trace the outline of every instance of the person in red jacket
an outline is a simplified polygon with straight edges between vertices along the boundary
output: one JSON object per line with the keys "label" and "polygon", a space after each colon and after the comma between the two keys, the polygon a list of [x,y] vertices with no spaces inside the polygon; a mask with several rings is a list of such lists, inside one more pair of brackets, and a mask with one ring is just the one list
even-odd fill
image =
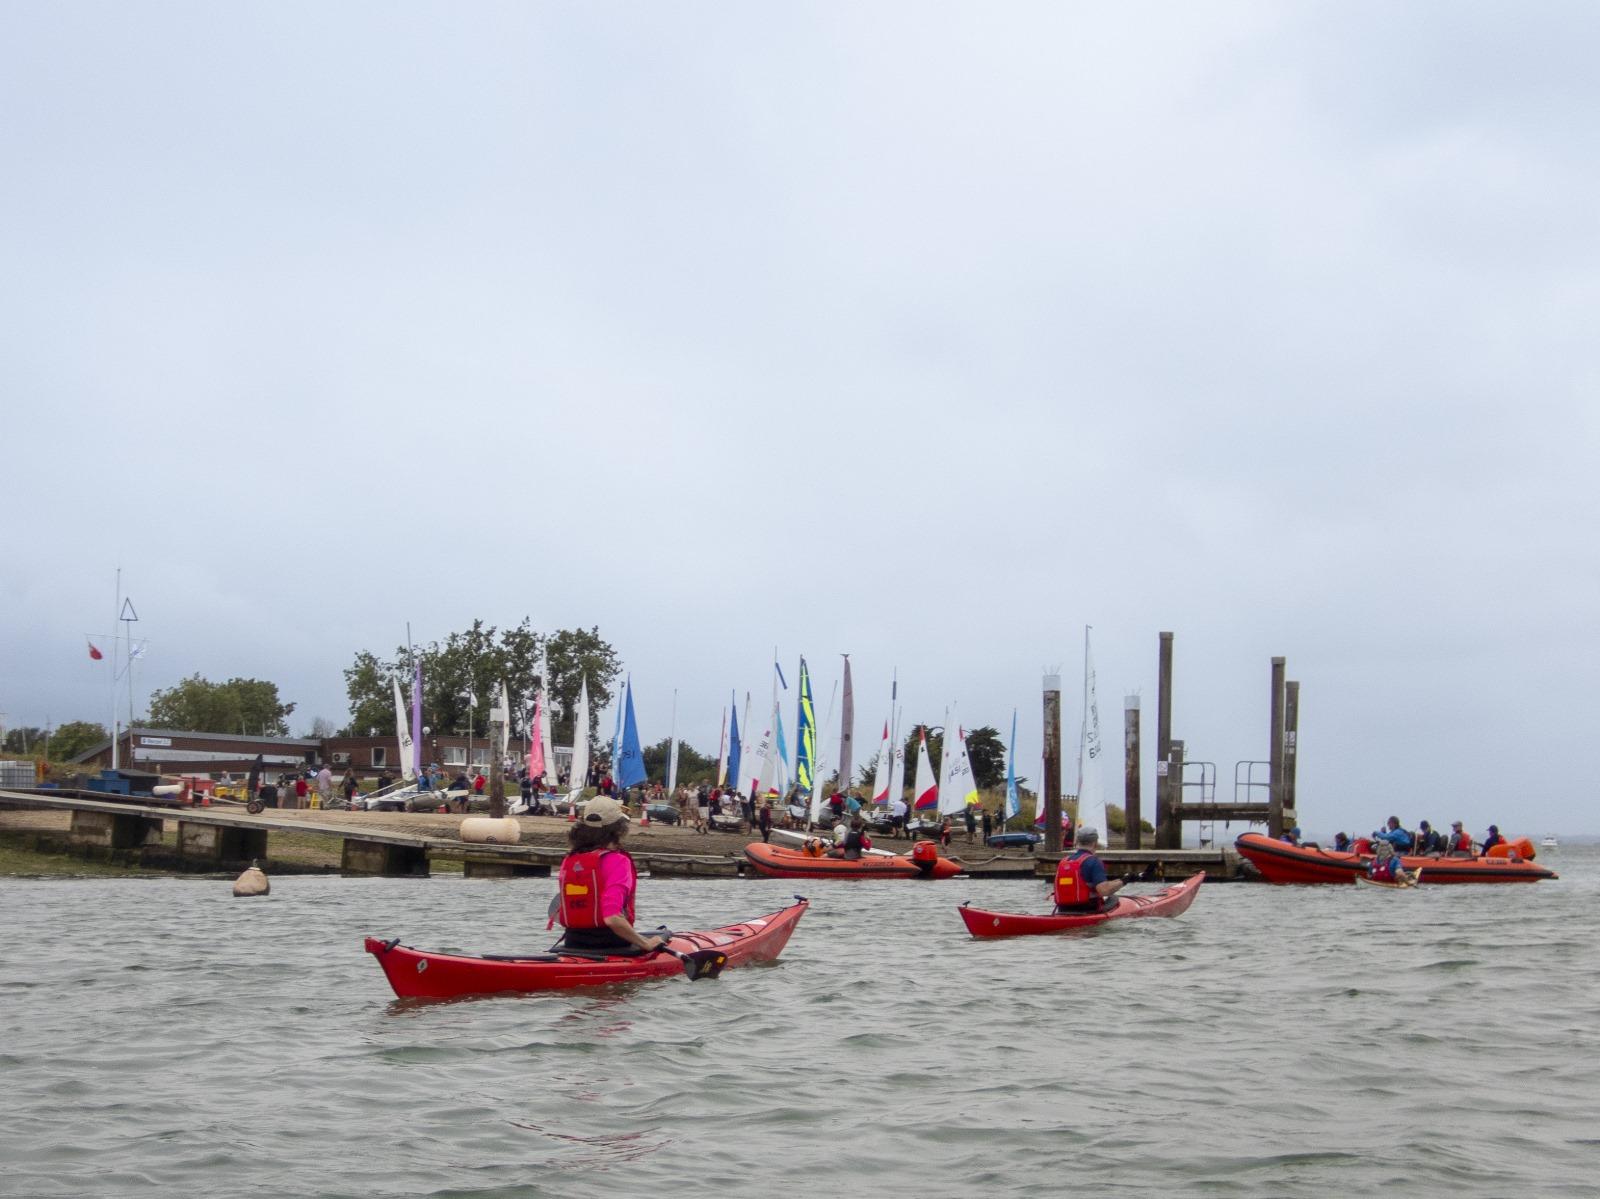
{"label": "person in red jacket", "polygon": [[596,797],[583,804],[581,817],[569,827],[569,852],[560,865],[558,892],[551,909],[552,922],[559,921],[566,930],[562,943],[573,948],[648,952],[665,943],[663,937],[642,935],[634,928],[637,875],[632,858],[621,845],[630,822],[620,803],[608,797]]}

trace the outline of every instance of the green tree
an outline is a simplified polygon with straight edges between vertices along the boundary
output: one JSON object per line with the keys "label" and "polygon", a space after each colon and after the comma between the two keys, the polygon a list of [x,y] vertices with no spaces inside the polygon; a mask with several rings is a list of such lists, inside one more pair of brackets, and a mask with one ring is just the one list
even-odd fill
{"label": "green tree", "polygon": [[21,726],[7,731],[4,738],[3,748],[4,752],[16,754],[32,754],[36,752],[43,752],[46,730],[36,726]]}
{"label": "green tree", "polygon": [[[677,780],[680,786],[714,781],[717,763],[715,759],[707,758],[685,742],[680,741]],[[669,762],[671,737],[667,737],[643,750],[643,759],[649,781],[666,783]]]}
{"label": "green tree", "polygon": [[476,619],[468,629],[422,646],[396,648],[393,658],[383,659],[368,650],[359,651],[344,672],[352,720],[345,731],[351,735],[382,735],[394,727],[393,679],[400,679],[403,702],[409,711],[413,662],[421,664],[423,724],[438,732],[466,733],[469,723],[475,734],[488,730],[488,715],[503,679],[511,702],[513,738],[525,732],[539,684],[540,650],[547,656],[550,678],[545,682],[551,707],[552,741],[559,746],[572,744],[573,713],[582,680],[587,677],[590,702],[590,742],[592,747],[600,713],[612,702],[612,686],[621,669],[615,650],[598,635],[598,628],[563,630],[542,638],[525,618],[516,627],[501,631]]}
{"label": "green tree", "polygon": [[198,732],[259,734],[285,736],[288,732],[287,717],[293,712],[295,704],[281,702],[275,684],[262,680],[234,678],[222,683],[213,683],[196,674],[169,688],[152,693],[149,704],[149,719],[152,726]]}
{"label": "green tree", "polygon": [[104,726],[94,722],[76,721],[64,724],[54,731],[49,740],[49,757],[55,761],[67,761],[110,738]]}
{"label": "green tree", "polygon": [[983,726],[966,732],[966,745],[976,784],[979,789],[987,789],[1005,785],[1005,747],[996,728]]}

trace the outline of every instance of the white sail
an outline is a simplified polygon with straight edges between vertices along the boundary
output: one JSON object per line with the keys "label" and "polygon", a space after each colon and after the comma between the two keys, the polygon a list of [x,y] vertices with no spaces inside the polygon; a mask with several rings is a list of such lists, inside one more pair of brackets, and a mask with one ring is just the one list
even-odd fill
{"label": "white sail", "polygon": [[1084,670],[1083,715],[1080,733],[1078,773],[1077,828],[1093,828],[1099,833],[1102,846],[1108,843],[1110,834],[1106,809],[1103,750],[1096,692],[1096,680],[1090,651],[1089,629],[1086,625]]}
{"label": "white sail", "polygon": [[589,767],[589,702],[585,674],[581,680],[580,691],[574,714],[574,731],[571,766],[569,775],[568,794],[569,799],[576,799],[586,787]]}
{"label": "white sail", "polygon": [[714,786],[720,788],[725,784],[727,771],[729,753],[728,720],[728,711],[725,707],[721,723],[721,738],[718,763]]}
{"label": "white sail", "polygon": [[547,658],[541,657],[540,686],[538,691],[539,725],[537,733],[541,740],[545,772],[542,779],[548,784],[553,784],[557,776],[552,734],[550,707],[548,695],[549,682]]}
{"label": "white sail", "polygon": [[404,777],[408,782],[417,778],[414,762],[413,742],[408,723],[409,718],[398,679],[392,679],[395,708],[399,760]]}
{"label": "white sail", "polygon": [[677,694],[676,689],[674,692],[670,747],[666,787],[668,801],[671,802],[676,792],[678,763],[678,741],[676,735],[676,714]]}
{"label": "white sail", "polygon": [[957,728],[953,745],[951,739],[951,729],[947,726],[944,739],[944,749],[942,753],[938,810],[943,815],[963,813],[967,806],[977,804],[979,799],[965,741],[964,730]]}
{"label": "white sail", "polygon": [[[827,777],[826,756],[826,738],[819,733],[817,740],[817,753],[813,771],[813,785],[810,799],[808,819],[813,824],[821,823],[824,802],[823,789]],[[831,728],[834,702],[838,692],[837,680],[830,695],[827,713],[819,729]]]}
{"label": "white sail", "polygon": [[[769,718],[768,724],[748,751],[751,756],[748,762],[743,765],[743,771],[748,781],[749,794],[753,797],[759,797],[772,782],[772,729]],[[741,792],[746,789],[741,785]]]}
{"label": "white sail", "polygon": [[884,726],[876,761],[871,799],[872,804],[888,803],[892,768],[890,746],[889,724],[886,720]]}
{"label": "white sail", "polygon": [[936,806],[938,794],[937,779],[932,769],[928,747],[926,726],[921,726],[920,733],[916,773],[915,776],[913,809],[925,811]]}

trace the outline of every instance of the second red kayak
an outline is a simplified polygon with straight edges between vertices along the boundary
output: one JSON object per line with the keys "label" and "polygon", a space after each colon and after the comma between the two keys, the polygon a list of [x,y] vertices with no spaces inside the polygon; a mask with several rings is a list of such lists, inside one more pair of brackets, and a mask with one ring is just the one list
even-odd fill
{"label": "second red kayak", "polygon": [[1154,916],[1177,917],[1189,908],[1204,878],[1204,874],[1196,874],[1183,882],[1150,895],[1118,895],[1116,905],[1104,912],[1040,915],[991,911],[964,904],[957,908],[971,935],[977,938],[991,938],[1059,933],[1091,927],[1117,919]]}

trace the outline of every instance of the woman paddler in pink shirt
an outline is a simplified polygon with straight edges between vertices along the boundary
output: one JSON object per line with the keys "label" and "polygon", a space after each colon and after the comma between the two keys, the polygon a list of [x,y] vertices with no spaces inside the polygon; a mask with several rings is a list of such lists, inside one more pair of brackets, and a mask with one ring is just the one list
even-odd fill
{"label": "woman paddler in pink shirt", "polygon": [[614,799],[602,796],[588,800],[581,809],[581,817],[569,828],[569,852],[559,867],[558,893],[551,918],[565,927],[562,945],[575,949],[650,952],[665,944],[663,937],[641,935],[634,928],[637,875],[632,859],[621,843],[630,823],[624,808]]}

